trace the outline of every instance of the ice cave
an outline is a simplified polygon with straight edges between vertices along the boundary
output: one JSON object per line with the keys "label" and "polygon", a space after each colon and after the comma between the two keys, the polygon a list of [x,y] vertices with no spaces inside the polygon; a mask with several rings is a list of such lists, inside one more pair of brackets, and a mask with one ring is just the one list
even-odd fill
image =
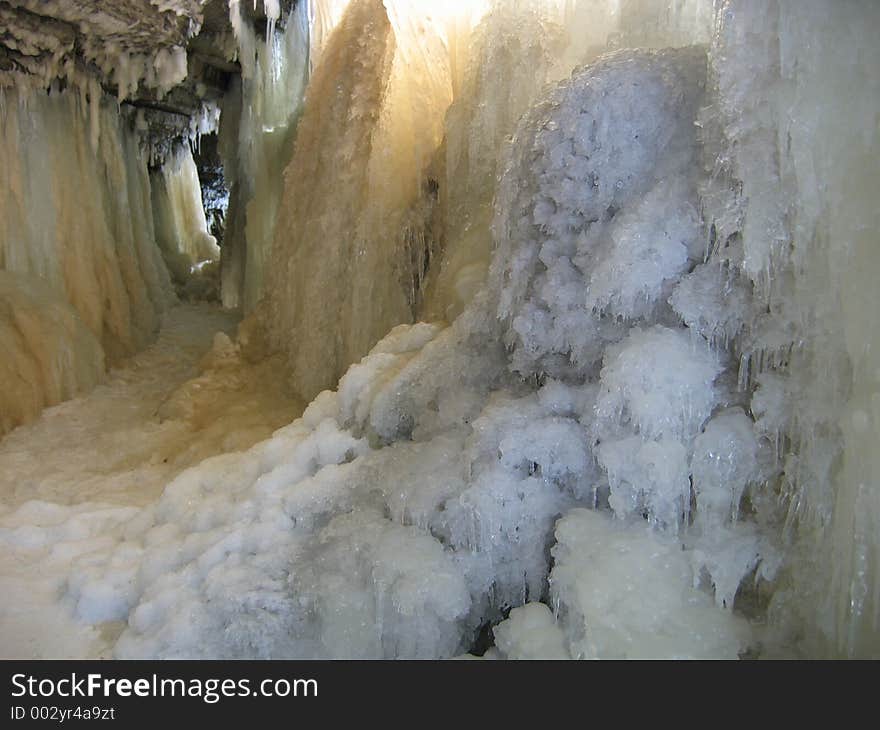
{"label": "ice cave", "polygon": [[612,659],[631,658],[880,658],[880,2],[853,0],[0,0],[0,657],[32,658]]}

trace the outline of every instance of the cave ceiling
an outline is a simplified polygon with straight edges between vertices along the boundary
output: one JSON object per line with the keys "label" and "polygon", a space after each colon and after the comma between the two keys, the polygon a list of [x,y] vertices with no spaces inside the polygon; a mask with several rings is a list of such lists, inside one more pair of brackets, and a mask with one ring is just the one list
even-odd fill
{"label": "cave ceiling", "polygon": [[[0,74],[6,79],[29,78],[33,84],[47,86],[57,78],[69,77],[71,71],[98,78],[107,93],[123,97],[128,104],[188,117],[196,113],[205,101],[219,101],[226,90],[231,76],[240,72],[227,0],[0,0]],[[140,83],[134,93],[120,94],[113,71],[123,56],[154,58],[160,51],[170,53],[179,48],[186,48],[187,78],[169,90],[153,88],[146,82]],[[265,32],[266,19],[262,1],[243,0],[241,8],[246,20],[261,32]],[[294,2],[283,2],[282,24]]]}

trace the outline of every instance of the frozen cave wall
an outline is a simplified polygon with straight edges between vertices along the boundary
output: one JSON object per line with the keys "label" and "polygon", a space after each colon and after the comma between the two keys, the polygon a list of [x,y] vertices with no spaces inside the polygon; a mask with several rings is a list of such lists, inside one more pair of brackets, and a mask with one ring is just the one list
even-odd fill
{"label": "frozen cave wall", "polygon": [[263,295],[265,274],[270,262],[271,247],[281,198],[283,170],[289,162],[304,91],[308,78],[309,43],[309,3],[301,1],[287,17],[284,27],[270,33],[265,41],[258,40],[256,28],[243,20],[244,5],[230,5],[230,13],[238,40],[241,74],[232,83],[224,99],[218,144],[230,193],[221,270],[223,304],[228,307],[240,307],[246,312],[252,312]]}
{"label": "frozen cave wall", "polygon": [[[141,153],[136,134],[111,103],[103,103],[96,83],[89,98],[73,91],[42,93],[3,89],[0,116],[0,265],[7,282],[4,288],[6,351],[3,393],[19,393],[21,381],[30,383],[30,396],[4,408],[4,430],[38,414],[41,408],[93,386],[105,364],[115,363],[148,344],[158,329],[160,315],[173,298],[165,266],[156,246],[146,157]],[[28,296],[30,316],[25,316],[15,302],[18,295]],[[40,292],[52,292],[45,301]],[[42,373],[35,382],[32,373]]]}

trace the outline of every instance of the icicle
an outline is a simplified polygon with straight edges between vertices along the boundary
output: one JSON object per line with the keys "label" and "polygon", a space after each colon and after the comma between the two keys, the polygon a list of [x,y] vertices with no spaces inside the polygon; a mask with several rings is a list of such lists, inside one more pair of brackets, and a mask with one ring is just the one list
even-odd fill
{"label": "icicle", "polygon": [[102,90],[99,81],[92,76],[89,80],[88,88],[89,96],[90,137],[91,147],[93,154],[97,155],[100,142],[101,127],[100,123]]}

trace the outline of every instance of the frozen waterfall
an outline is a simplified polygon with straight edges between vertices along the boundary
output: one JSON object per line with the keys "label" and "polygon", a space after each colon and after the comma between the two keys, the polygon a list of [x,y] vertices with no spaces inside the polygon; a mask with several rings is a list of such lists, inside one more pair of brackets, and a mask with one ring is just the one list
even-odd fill
{"label": "frozen waterfall", "polygon": [[307,0],[285,9],[266,2],[266,30],[253,28],[240,2],[228,3],[240,76],[231,81],[222,105],[219,139],[231,196],[222,248],[208,235],[189,147],[180,147],[150,174],[135,119],[127,121],[96,86],[55,89],[50,94],[0,87],[0,340],[15,355],[0,363],[0,432],[36,417],[42,408],[93,388],[114,365],[149,343],[172,299],[171,278],[219,251],[223,302],[246,315],[235,336],[217,335],[198,373],[181,384],[156,411],[161,421],[207,428],[215,413],[209,394],[233,404],[176,469],[156,469],[147,500],[55,503],[38,492],[0,510],[0,545],[35,566],[63,556],[53,605],[69,624],[101,631],[113,657],[455,658],[493,637],[485,658],[877,657],[880,654],[880,6],[868,0]]}

